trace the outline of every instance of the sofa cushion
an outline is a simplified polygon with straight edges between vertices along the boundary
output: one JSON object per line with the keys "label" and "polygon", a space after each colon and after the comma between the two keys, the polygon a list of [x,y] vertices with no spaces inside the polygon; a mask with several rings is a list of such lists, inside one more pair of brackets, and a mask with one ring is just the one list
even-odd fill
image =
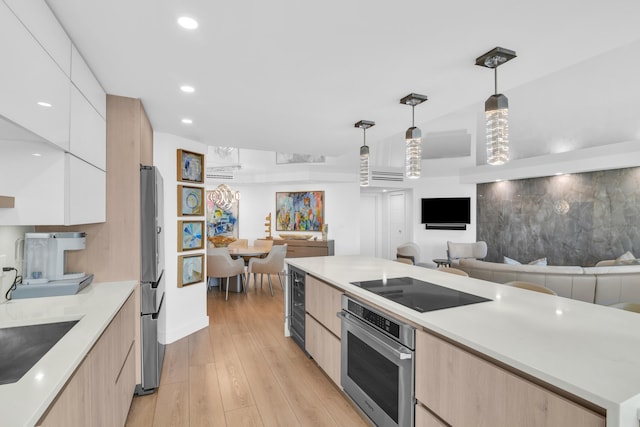
{"label": "sofa cushion", "polygon": [[[527,264],[529,265],[533,265],[546,266],[547,264],[547,259],[548,258],[544,257],[532,261]],[[504,263],[504,264],[515,265],[522,265],[522,263],[514,259],[505,256],[503,257]]]}
{"label": "sofa cushion", "polygon": [[635,260],[637,258],[629,251],[628,251],[617,258],[616,257],[615,263],[616,265],[628,263],[631,261]]}

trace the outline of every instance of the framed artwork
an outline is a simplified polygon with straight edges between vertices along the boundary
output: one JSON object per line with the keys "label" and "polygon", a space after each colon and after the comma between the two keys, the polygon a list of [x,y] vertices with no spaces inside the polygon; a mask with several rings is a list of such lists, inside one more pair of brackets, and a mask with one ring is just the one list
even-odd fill
{"label": "framed artwork", "polygon": [[276,164],[287,164],[310,163],[325,163],[325,156],[321,155],[300,154],[296,153],[286,153],[276,152]]}
{"label": "framed artwork", "polygon": [[182,255],[178,257],[178,287],[182,287],[188,285],[203,282],[204,278],[204,254],[195,254],[193,255]]}
{"label": "framed artwork", "polygon": [[202,249],[204,248],[204,221],[184,221],[180,220],[178,223],[178,252]]}
{"label": "framed artwork", "polygon": [[204,183],[204,155],[199,153],[191,152],[186,150],[178,149],[177,152],[177,171],[178,181],[200,183]]}
{"label": "framed artwork", "polygon": [[219,236],[232,237],[237,239],[239,235],[238,219],[239,205],[239,201],[236,199],[233,203],[230,209],[225,209],[219,206],[215,202],[214,191],[207,191],[206,204],[207,237],[212,237]]}
{"label": "framed artwork", "polygon": [[183,186],[179,185],[178,188],[178,216],[204,216],[204,188],[198,187]]}
{"label": "framed artwork", "polygon": [[307,192],[280,192],[276,193],[276,231],[322,231],[322,226],[324,222],[324,191],[309,191]]}

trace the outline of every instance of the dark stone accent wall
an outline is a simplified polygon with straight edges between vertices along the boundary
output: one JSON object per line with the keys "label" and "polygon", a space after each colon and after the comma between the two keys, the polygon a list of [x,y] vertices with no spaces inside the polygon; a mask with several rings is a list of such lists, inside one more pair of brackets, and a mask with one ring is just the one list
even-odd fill
{"label": "dark stone accent wall", "polygon": [[626,251],[631,251],[636,257],[640,257],[640,168],[621,169],[482,184],[477,185],[477,240],[486,240],[488,247],[487,261],[503,262],[503,255],[515,259],[524,264],[546,256],[548,265],[571,265],[592,266],[601,259],[615,259]]}

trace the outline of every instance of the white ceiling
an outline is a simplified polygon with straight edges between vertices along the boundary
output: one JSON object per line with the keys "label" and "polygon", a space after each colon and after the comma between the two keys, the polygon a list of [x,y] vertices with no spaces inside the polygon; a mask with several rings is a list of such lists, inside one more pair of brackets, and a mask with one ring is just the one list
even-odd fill
{"label": "white ceiling", "polygon": [[[476,57],[498,45],[516,51],[519,56],[499,69],[499,90],[508,94],[512,109],[517,105],[513,97],[529,86],[539,97],[535,107],[549,109],[561,103],[565,112],[571,110],[569,100],[558,103],[538,88],[537,82],[548,81],[579,64],[640,41],[640,3],[636,0],[542,0],[523,2],[510,0],[458,1],[440,2],[420,0],[327,0],[316,2],[286,0],[254,1],[170,0],[46,0],[108,93],[142,99],[155,131],[169,133],[213,145],[297,153],[340,155],[362,144],[362,131],[352,126],[359,119],[375,120],[376,126],[367,132],[367,142],[399,137],[411,123],[411,108],[398,103],[401,97],[413,92],[429,95],[429,101],[415,108],[416,124],[422,127],[432,124],[436,132],[459,132],[470,127],[468,118],[493,91],[493,71],[473,65]],[[179,15],[194,16],[200,23],[198,30],[187,31],[175,24]],[[185,83],[196,87],[195,94],[183,94],[178,88]],[[183,116],[193,119],[193,125],[182,125]],[[520,116],[531,121],[520,102]],[[615,75],[597,77],[615,83]],[[589,91],[589,87],[575,86],[577,93]],[[512,135],[519,130],[512,124]]]}

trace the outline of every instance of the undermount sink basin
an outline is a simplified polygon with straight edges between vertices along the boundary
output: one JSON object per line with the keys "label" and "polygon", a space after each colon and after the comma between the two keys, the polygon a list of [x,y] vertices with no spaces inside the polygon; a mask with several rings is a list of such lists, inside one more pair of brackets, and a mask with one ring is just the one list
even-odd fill
{"label": "undermount sink basin", "polygon": [[0,385],[17,382],[30,369],[76,324],[78,320],[62,322],[4,328],[0,328]]}

